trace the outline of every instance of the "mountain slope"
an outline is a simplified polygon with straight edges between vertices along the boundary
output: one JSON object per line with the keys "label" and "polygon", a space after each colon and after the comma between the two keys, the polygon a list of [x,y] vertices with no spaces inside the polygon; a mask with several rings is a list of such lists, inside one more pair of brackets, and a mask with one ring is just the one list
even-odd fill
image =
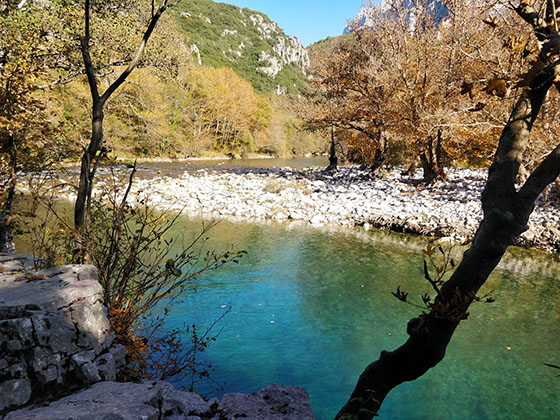
{"label": "mountain slope", "polygon": [[[404,0],[400,2],[404,10],[404,17],[414,26],[415,14],[417,14],[419,8],[424,8],[433,18],[436,23],[443,19],[449,14],[449,10],[441,0]],[[359,28],[372,28],[375,24],[375,20],[372,15],[374,10],[380,10],[385,12],[389,15],[399,14],[403,11],[395,11],[394,0],[382,0],[379,6],[363,6],[356,18],[349,22],[344,29],[343,34],[348,34],[353,32]]]}
{"label": "mountain slope", "polygon": [[288,36],[273,22],[265,15],[259,12],[223,3],[216,3],[210,0],[183,0],[174,14],[179,27],[186,36],[195,60],[200,64],[217,67],[231,67],[240,76],[251,82],[256,91],[260,93],[268,93],[273,92],[295,94],[300,92],[308,83],[304,72],[309,64],[309,58],[306,50],[297,38]]}

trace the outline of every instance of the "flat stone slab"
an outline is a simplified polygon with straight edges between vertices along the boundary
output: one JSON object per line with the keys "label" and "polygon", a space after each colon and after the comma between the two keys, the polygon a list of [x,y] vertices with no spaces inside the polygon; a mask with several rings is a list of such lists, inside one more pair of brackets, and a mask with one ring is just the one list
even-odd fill
{"label": "flat stone slab", "polygon": [[41,270],[33,270],[33,258],[29,256],[19,255],[0,254],[0,314],[3,307],[36,307],[41,310],[48,311],[55,311],[70,304],[76,300],[85,297],[102,297],[102,289],[97,280],[97,269],[91,265],[77,265],[59,266]]}
{"label": "flat stone slab", "polygon": [[3,420],[97,420],[101,419],[122,420],[158,420],[160,416],[159,404],[162,398],[162,391],[159,387],[142,384],[106,382],[100,382],[87,389],[56,401],[44,407],[22,409],[8,414]]}
{"label": "flat stone slab", "polygon": [[102,419],[111,420],[200,420],[204,419],[227,420],[242,419],[249,420],[315,420],[307,393],[303,388],[278,385],[270,385],[253,394],[226,394],[220,403],[215,400],[205,401],[198,394],[179,391],[175,390],[171,384],[164,382],[148,382],[140,384],[130,383],[100,382],[87,389],[61,399],[43,407],[30,407],[8,413],[3,420],[94,420]]}

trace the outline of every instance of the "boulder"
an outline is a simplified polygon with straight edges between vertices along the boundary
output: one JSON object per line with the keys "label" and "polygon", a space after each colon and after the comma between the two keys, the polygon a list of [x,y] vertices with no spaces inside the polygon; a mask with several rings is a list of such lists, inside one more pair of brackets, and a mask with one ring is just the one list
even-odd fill
{"label": "boulder", "polygon": [[289,387],[276,384],[265,387],[260,391],[249,395],[236,393],[226,394],[223,398],[218,408],[222,413],[222,419],[232,420],[242,418],[248,419],[287,420],[314,420],[314,415],[310,405],[309,397],[307,393],[303,388],[295,387]]}
{"label": "boulder", "polygon": [[101,303],[102,289],[97,280],[97,270],[92,266],[65,266],[39,270],[35,269],[35,260],[30,255],[0,254],[0,414],[34,401],[40,401],[53,395],[65,395],[71,390],[104,380],[114,380],[119,367],[124,365],[124,347],[112,345],[113,336],[105,309]]}

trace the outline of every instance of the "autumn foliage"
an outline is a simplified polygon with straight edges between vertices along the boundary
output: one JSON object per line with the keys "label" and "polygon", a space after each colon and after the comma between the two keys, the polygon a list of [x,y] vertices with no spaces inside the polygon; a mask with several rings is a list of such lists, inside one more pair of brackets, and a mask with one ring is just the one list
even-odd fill
{"label": "autumn foliage", "polygon": [[[429,2],[422,0],[413,2],[398,0],[384,3],[384,7],[371,6],[372,27],[356,27],[354,33],[338,40],[314,59],[313,80],[315,91],[309,106],[308,128],[315,129],[333,125],[338,128],[338,139],[349,149],[351,157],[371,167],[376,155],[383,156],[384,163],[422,164],[426,182],[444,176],[444,166],[452,164],[481,166],[488,164],[500,133],[507,122],[511,108],[518,97],[526,75],[535,59],[536,41],[527,29],[519,30],[514,11],[506,5],[482,0],[475,2],[460,0],[445,3],[447,11],[444,17],[435,19]],[[534,140],[535,150],[545,150],[557,123],[545,116],[547,130],[538,130]],[[531,166],[538,160],[537,153],[527,158],[526,165]],[[556,93],[549,96],[549,105],[557,101]]]}

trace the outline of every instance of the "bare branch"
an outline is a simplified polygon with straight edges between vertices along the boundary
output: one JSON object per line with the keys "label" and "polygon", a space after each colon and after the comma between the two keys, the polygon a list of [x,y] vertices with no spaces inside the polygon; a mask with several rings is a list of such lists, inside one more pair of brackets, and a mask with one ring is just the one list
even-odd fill
{"label": "bare branch", "polygon": [[161,6],[152,17],[141,41],[133,57],[128,66],[115,81],[109,87],[105,92],[101,98],[101,102],[105,103],[110,96],[115,92],[118,87],[120,87],[130,74],[137,66],[144,51],[147,43],[157,23],[164,12],[170,7],[174,6],[180,2],[180,0],[176,0],[171,4],[169,4],[168,0],[164,0]]}
{"label": "bare branch", "polygon": [[531,174],[519,192],[520,199],[525,203],[533,203],[548,184],[552,183],[560,174],[560,144],[558,144],[555,149],[551,152]]}
{"label": "bare branch", "polygon": [[85,31],[84,36],[80,38],[81,51],[84,63],[86,73],[92,97],[94,103],[98,101],[99,95],[96,78],[95,76],[95,72],[90,53],[90,0],[85,0]]}
{"label": "bare branch", "polygon": [[521,1],[518,7],[514,8],[518,15],[528,23],[534,28],[535,34],[539,40],[543,40],[550,32],[545,21],[540,13],[535,10],[532,5],[525,1]]}

